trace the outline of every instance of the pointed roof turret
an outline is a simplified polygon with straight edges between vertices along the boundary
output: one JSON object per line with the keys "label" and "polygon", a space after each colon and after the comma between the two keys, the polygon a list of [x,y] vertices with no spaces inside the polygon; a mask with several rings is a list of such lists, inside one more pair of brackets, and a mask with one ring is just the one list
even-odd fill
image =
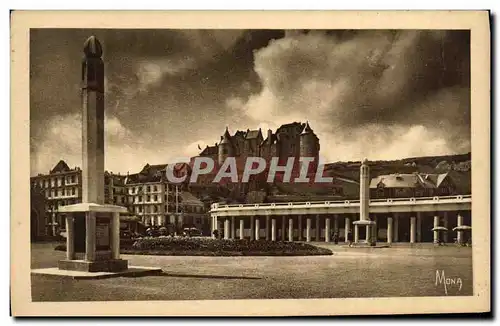
{"label": "pointed roof turret", "polygon": [[309,125],[308,121],[307,121],[303,130],[301,134],[302,135],[313,133],[313,131],[311,127]]}
{"label": "pointed roof turret", "polygon": [[220,144],[223,144],[230,143],[231,137],[228,130],[228,128],[226,125],[226,129],[224,135],[222,137]]}

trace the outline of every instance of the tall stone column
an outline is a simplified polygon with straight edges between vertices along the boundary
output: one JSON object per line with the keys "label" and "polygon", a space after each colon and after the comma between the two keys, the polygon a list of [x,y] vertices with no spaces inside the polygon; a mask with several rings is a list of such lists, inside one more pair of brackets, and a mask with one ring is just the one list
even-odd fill
{"label": "tall stone column", "polygon": [[91,36],[85,43],[84,48],[85,57],[82,63],[82,90],[81,94],[82,106],[82,202],[87,203],[104,204],[104,119],[105,104],[104,99],[104,63],[101,57],[103,53],[101,44],[95,37]]}
{"label": "tall stone column", "polygon": [[251,216],[250,219],[250,240],[254,240],[255,238],[255,216]]}
{"label": "tall stone column", "polygon": [[[443,226],[448,229],[448,212],[445,211],[443,214]],[[446,244],[448,241],[448,232],[444,232],[443,236],[443,240]]]}
{"label": "tall stone column", "polygon": [[286,216],[282,216],[281,219],[282,224],[281,227],[281,241],[286,241]]}
{"label": "tall stone column", "polygon": [[417,212],[417,222],[416,220],[417,226],[417,242],[422,242],[422,216],[421,212]]}
{"label": "tall stone column", "polygon": [[[462,243],[463,239],[463,231],[457,231],[457,241],[460,245]],[[463,225],[463,216],[459,213],[458,212],[457,219],[457,227]]]}
{"label": "tall stone column", "polygon": [[370,225],[366,225],[366,230],[365,237],[366,243],[370,243],[371,238],[372,234],[372,226]]}
{"label": "tall stone column", "polygon": [[224,239],[226,239],[226,240],[230,238],[230,222],[229,218],[226,217],[224,221]]}
{"label": "tall stone column", "polygon": [[330,242],[330,218],[327,217],[325,221],[325,242]]}
{"label": "tall stone column", "polygon": [[85,260],[90,261],[94,261],[95,257],[96,245],[96,219],[95,212],[90,211],[86,213],[85,220],[86,228],[85,251],[86,249],[85,256]]}
{"label": "tall stone column", "polygon": [[300,215],[298,215],[298,241],[302,241],[303,232],[302,223],[302,216]]}
{"label": "tall stone column", "polygon": [[291,216],[289,217],[288,232],[288,241],[293,242],[293,217]]}
{"label": "tall stone column", "polygon": [[308,215],[306,223],[306,241],[309,242],[311,241],[311,219]]}
{"label": "tall stone column", "polygon": [[274,218],[272,218],[271,223],[271,241],[276,241],[276,219]]}
{"label": "tall stone column", "polygon": [[345,234],[345,242],[347,243],[349,240],[350,222],[350,219],[351,218],[347,217],[345,219],[345,226],[344,230]]}
{"label": "tall stone column", "polygon": [[242,217],[239,222],[240,223],[239,226],[239,237],[240,239],[244,239],[244,220]]}
{"label": "tall stone column", "polygon": [[354,224],[354,243],[356,243],[356,245],[359,241],[359,226],[358,224]]}
{"label": "tall stone column", "polygon": [[112,256],[113,259],[120,259],[120,214],[119,212],[115,212],[112,216],[111,226],[112,230],[111,244]]}
{"label": "tall stone column", "polygon": [[394,214],[394,242],[399,242],[399,216],[398,214]]}
{"label": "tall stone column", "polygon": [[258,240],[260,239],[260,217],[257,217],[255,221],[255,239]]}
{"label": "tall stone column", "polygon": [[387,222],[387,243],[390,244],[392,243],[393,233],[392,227],[393,223],[393,219],[392,217],[388,217]]}
{"label": "tall stone column", "polygon": [[[439,241],[439,231],[435,230],[433,232],[433,241],[434,243],[438,243]],[[435,215],[434,218],[433,223],[433,227],[436,228],[439,226],[439,216]]]}
{"label": "tall stone column", "polygon": [[374,242],[377,242],[378,238],[378,225],[377,227],[378,220],[377,216],[374,216],[373,220],[374,222],[371,229],[372,233],[372,235],[371,237]]}
{"label": "tall stone column", "polygon": [[269,240],[270,236],[270,217],[268,214],[266,217],[265,234],[265,239],[268,240]]}
{"label": "tall stone column", "polygon": [[416,219],[415,217],[411,217],[410,220],[410,243],[415,243],[416,237]]}
{"label": "tall stone column", "polygon": [[233,239],[233,241],[236,237],[236,225],[235,216],[232,216],[231,219],[231,239]]}
{"label": "tall stone column", "polygon": [[321,232],[320,223],[320,216],[318,213],[316,216],[315,224],[316,222],[315,229],[315,235],[316,241],[320,241]]}
{"label": "tall stone column", "polygon": [[66,218],[66,232],[67,230],[66,243],[67,248],[66,255],[66,259],[69,260],[73,260],[74,258],[74,219],[72,215],[67,213]]}

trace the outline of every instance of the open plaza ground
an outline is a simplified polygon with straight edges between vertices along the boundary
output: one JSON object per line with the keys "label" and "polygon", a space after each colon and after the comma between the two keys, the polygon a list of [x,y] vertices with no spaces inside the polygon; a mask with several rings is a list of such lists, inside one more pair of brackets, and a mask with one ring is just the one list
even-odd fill
{"label": "open plaza ground", "polygon": [[[472,249],[467,247],[446,246],[440,247],[424,244],[411,248],[407,245],[395,245],[391,248],[350,248],[340,245],[319,243],[315,245],[327,247],[335,253],[331,256],[284,257],[214,257],[121,255],[129,261],[129,265],[144,266],[154,266],[162,268],[163,274],[158,276],[124,277],[95,280],[77,280],[38,275],[31,275],[33,301],[106,301],[139,300],[202,300],[231,299],[276,299],[382,297],[417,296],[472,295]],[[65,252],[54,251],[55,243],[32,244],[31,269],[57,267],[57,262],[65,257]],[[436,283],[437,271],[442,278],[444,270],[445,279],[440,279]]]}

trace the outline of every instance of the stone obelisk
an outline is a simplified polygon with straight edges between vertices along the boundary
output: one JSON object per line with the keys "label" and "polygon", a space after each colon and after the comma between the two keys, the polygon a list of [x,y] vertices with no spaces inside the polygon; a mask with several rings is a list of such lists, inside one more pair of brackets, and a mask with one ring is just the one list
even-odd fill
{"label": "stone obelisk", "polygon": [[104,114],[105,109],[104,100],[104,64],[102,58],[103,52],[101,44],[95,36],[91,36],[85,41],[83,50],[84,54],[81,73],[82,87],[81,95],[82,100],[82,203],[62,207],[59,211],[66,215],[67,243],[67,258],[59,262],[59,269],[92,272],[118,272],[127,270],[128,264],[126,260],[120,259],[120,213],[127,213],[127,208],[119,206],[105,204],[104,195]]}
{"label": "stone obelisk", "polygon": [[359,226],[366,226],[366,243],[370,245],[375,245],[375,240],[372,236],[371,227],[374,227],[374,222],[370,220],[369,215],[370,193],[370,181],[369,164],[366,158],[361,162],[360,171],[360,220],[353,222],[355,228],[354,237],[354,243],[357,244],[359,243]]}
{"label": "stone obelisk", "polygon": [[83,164],[82,175],[82,202],[89,203],[104,204],[104,113],[105,109],[104,104],[104,64],[101,57],[103,53],[101,44],[96,37],[92,36],[87,39],[84,45],[84,58],[82,64],[82,157]]}

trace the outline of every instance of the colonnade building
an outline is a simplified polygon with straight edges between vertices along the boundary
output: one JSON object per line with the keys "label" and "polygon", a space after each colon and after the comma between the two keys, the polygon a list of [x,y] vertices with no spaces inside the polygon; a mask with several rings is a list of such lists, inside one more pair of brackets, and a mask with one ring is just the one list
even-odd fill
{"label": "colonnade building", "polygon": [[[373,244],[379,242],[393,243],[398,242],[440,242],[467,241],[472,233],[465,231],[471,227],[471,215],[472,197],[468,195],[397,198],[370,199],[370,183],[378,183],[369,179],[369,163],[365,160],[360,168],[360,200],[323,201],[226,205],[214,203],[210,210],[212,230],[220,230],[224,239],[247,239],[256,240],[263,239],[275,241],[332,241],[334,234],[340,242],[352,242],[356,244]],[[449,232],[439,231],[445,229]]]}

